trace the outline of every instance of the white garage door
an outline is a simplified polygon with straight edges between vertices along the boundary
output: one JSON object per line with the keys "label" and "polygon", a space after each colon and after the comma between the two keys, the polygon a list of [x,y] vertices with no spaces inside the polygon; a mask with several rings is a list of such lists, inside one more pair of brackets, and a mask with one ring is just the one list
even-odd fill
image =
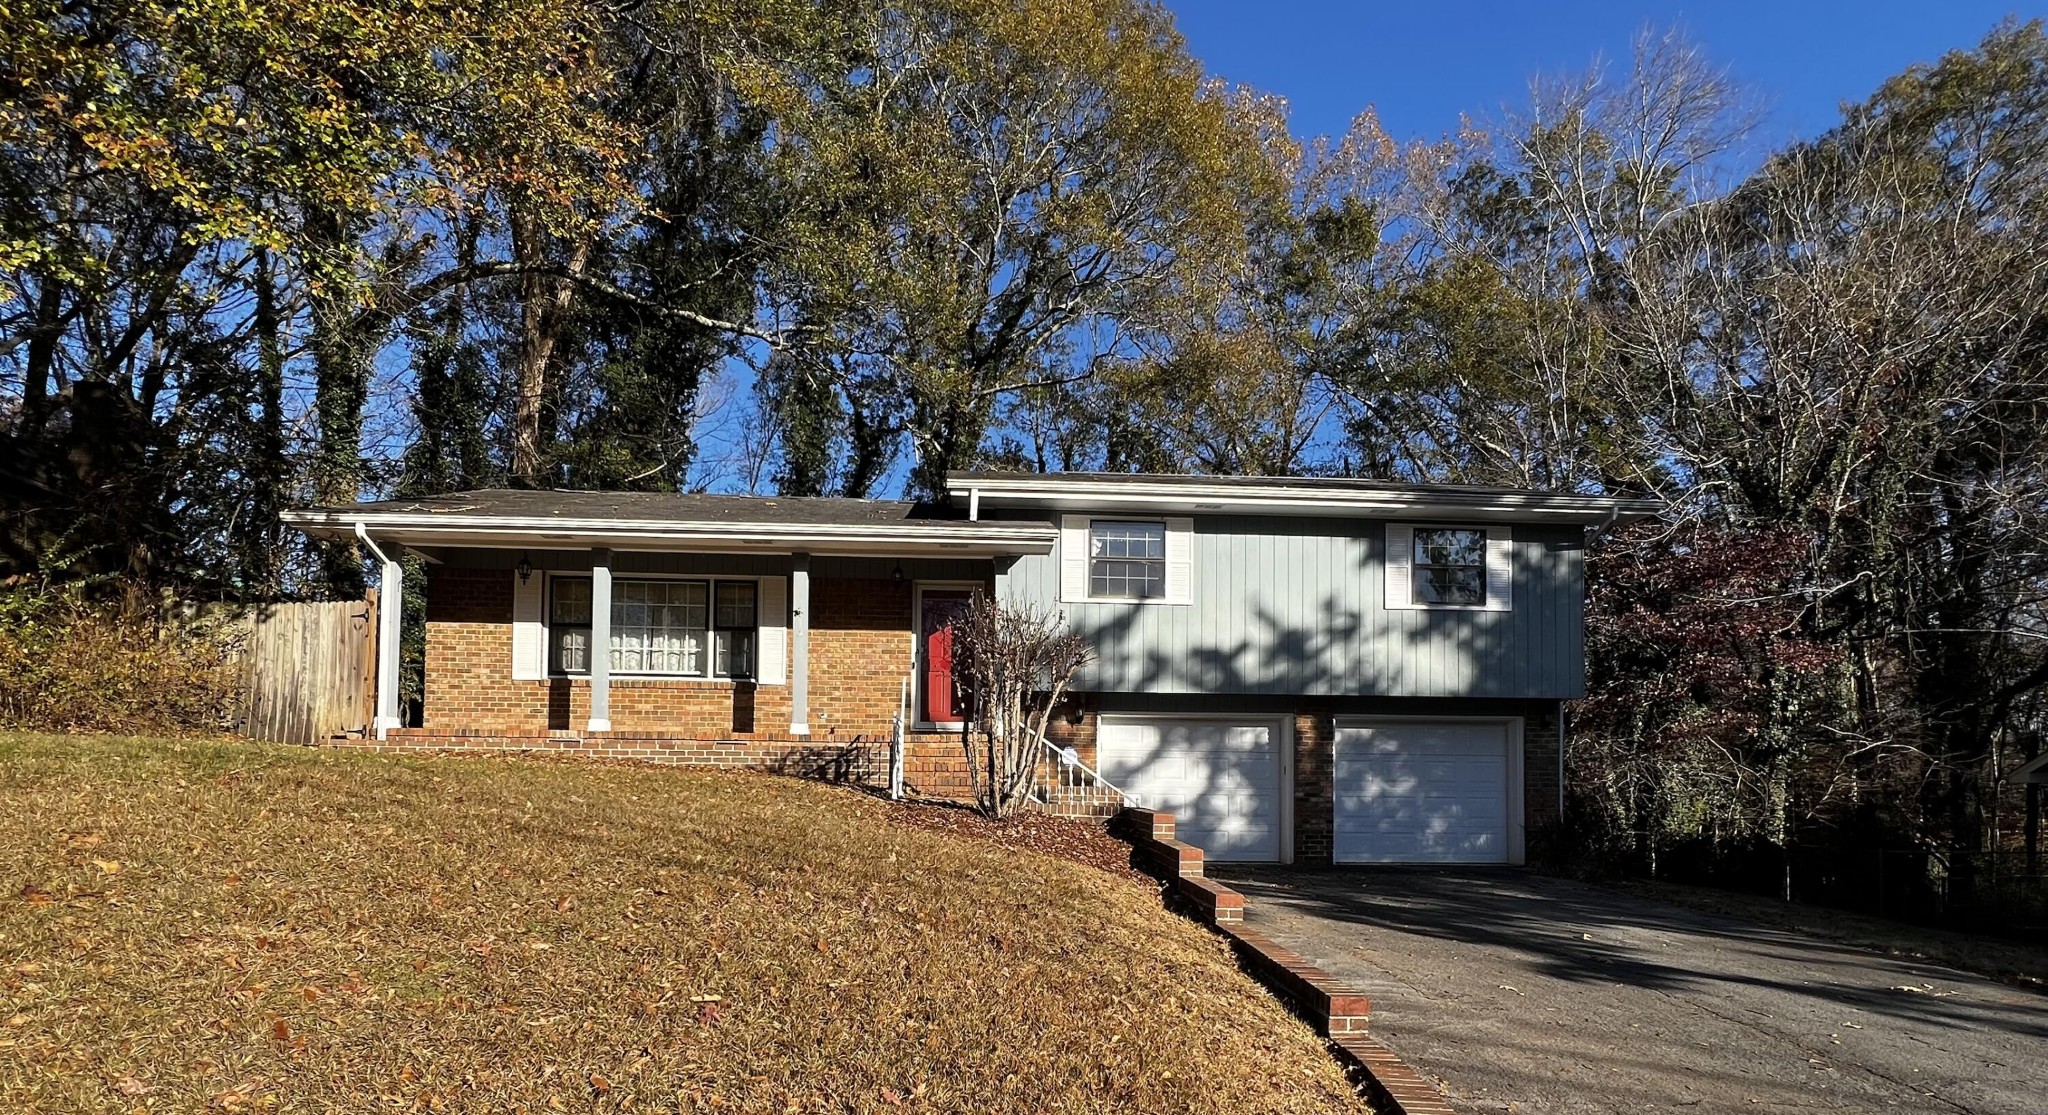
{"label": "white garage door", "polygon": [[1494,863],[1509,862],[1510,728],[1509,724],[1416,720],[1340,725],[1336,732],[1334,776],[1335,824],[1333,855],[1338,862],[1369,863]]}
{"label": "white garage door", "polygon": [[1277,861],[1280,856],[1280,760],[1277,724],[1267,720],[1104,717],[1098,725],[1098,766],[1104,778],[1136,798],[1142,806],[1174,812],[1179,839],[1203,848],[1207,859],[1218,861]]}

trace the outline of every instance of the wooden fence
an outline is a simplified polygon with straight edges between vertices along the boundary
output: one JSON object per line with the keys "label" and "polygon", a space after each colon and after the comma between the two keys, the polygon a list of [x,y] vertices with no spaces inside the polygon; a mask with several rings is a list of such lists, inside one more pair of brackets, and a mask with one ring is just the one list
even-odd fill
{"label": "wooden fence", "polygon": [[246,688],[241,733],[257,739],[310,745],[340,733],[366,729],[375,701],[375,635],[377,628],[377,594],[373,589],[365,600],[261,605],[251,615],[244,650]]}

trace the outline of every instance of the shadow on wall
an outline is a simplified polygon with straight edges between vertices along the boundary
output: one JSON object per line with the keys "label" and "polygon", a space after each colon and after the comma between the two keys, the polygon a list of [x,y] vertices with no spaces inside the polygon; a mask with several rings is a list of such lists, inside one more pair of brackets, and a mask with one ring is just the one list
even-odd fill
{"label": "shadow on wall", "polygon": [[872,785],[886,778],[888,755],[886,743],[858,737],[846,744],[793,747],[771,757],[759,764],[761,769],[774,773],[827,782]]}
{"label": "shadow on wall", "polygon": [[[1580,605],[1574,597],[1567,552],[1582,547],[1580,539],[1561,537],[1520,539],[1517,545],[1541,550],[1545,559],[1517,562],[1512,611],[1386,610],[1379,602],[1383,542],[1374,539],[1345,574],[1359,588],[1348,592],[1325,592],[1308,604],[1281,577],[1247,588],[1244,612],[1231,616],[1193,614],[1186,642],[1168,645],[1159,640],[1172,626],[1157,622],[1152,605],[1068,605],[1069,623],[1095,648],[1097,664],[1076,681],[1076,689],[1150,695],[1157,701],[1175,693],[1190,694],[1185,711],[1215,711],[1215,697],[1331,698],[1357,695],[1486,699],[1526,697],[1552,672],[1557,656],[1579,646]],[[1214,764],[1208,784],[1193,789],[1196,802],[1227,788],[1218,781],[1233,775],[1225,764]],[[1272,705],[1244,700],[1241,712],[1266,714]],[[1154,762],[1178,762],[1162,754]]]}

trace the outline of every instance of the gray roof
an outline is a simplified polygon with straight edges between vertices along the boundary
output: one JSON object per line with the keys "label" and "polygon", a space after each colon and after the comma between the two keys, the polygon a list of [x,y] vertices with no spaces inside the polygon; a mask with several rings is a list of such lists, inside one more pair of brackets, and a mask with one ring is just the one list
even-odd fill
{"label": "gray roof", "polygon": [[[1409,482],[1359,478],[1095,472],[1063,472],[1037,473],[1002,470],[955,470],[947,473],[948,488],[968,488],[976,481],[1004,481],[1051,485],[1066,483],[1263,488],[1278,488],[1349,493],[1400,493],[1490,496],[1524,496],[1547,495],[1576,498],[1580,493],[1521,487]],[[1623,499],[1643,498],[1634,496],[1617,496]]]}
{"label": "gray roof", "polygon": [[821,497],[774,497],[693,493],[504,489],[486,489],[410,499],[385,500],[317,510],[357,513],[445,514],[454,519],[473,517],[537,519],[614,520],[625,522],[676,522],[854,526],[956,522],[962,517],[937,504]]}

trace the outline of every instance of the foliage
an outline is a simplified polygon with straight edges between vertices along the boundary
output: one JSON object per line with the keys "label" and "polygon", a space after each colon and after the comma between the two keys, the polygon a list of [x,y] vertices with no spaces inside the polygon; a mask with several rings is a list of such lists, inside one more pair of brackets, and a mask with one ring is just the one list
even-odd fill
{"label": "foliage", "polygon": [[1075,676],[1093,657],[1084,637],[1069,629],[1058,611],[1003,602],[977,591],[962,623],[955,628],[956,652],[965,660],[958,664],[972,699],[974,726],[964,737],[969,778],[977,805],[989,817],[1006,817],[1021,807],[1033,794],[1045,756],[1043,743],[1050,721]]}
{"label": "foliage", "polygon": [[0,594],[0,726],[23,729],[111,732],[146,730],[208,734],[228,730],[240,708],[243,675],[238,654],[242,627],[228,611],[197,616],[140,607],[109,607],[88,603],[76,590],[17,587]]}
{"label": "foliage", "polygon": [[[10,1110],[333,1110],[383,1106],[459,1110],[1042,1112],[1046,1110],[1356,1112],[1364,1107],[1312,1031],[1239,970],[1225,943],[1191,923],[1161,916],[1153,888],[1066,859],[891,822],[896,807],[862,794],[754,773],[475,759],[395,760],[342,751],[147,739],[0,737],[0,858],[11,871],[0,917],[10,968],[0,987],[0,1106]],[[1090,1019],[1092,1040],[1074,1041],[1073,1019]]]}
{"label": "foliage", "polygon": [[1653,863],[1660,846],[1692,839],[1725,846],[1759,839],[1782,847],[1793,824],[1842,820],[1854,802],[1836,794],[1856,777],[1834,727],[1849,718],[1842,649],[1809,630],[1820,591],[1801,580],[1811,538],[1789,530],[1733,532],[1644,524],[1615,539],[1589,560],[1589,694],[1574,717],[1567,767],[1585,838],[1609,843],[1606,851]]}

